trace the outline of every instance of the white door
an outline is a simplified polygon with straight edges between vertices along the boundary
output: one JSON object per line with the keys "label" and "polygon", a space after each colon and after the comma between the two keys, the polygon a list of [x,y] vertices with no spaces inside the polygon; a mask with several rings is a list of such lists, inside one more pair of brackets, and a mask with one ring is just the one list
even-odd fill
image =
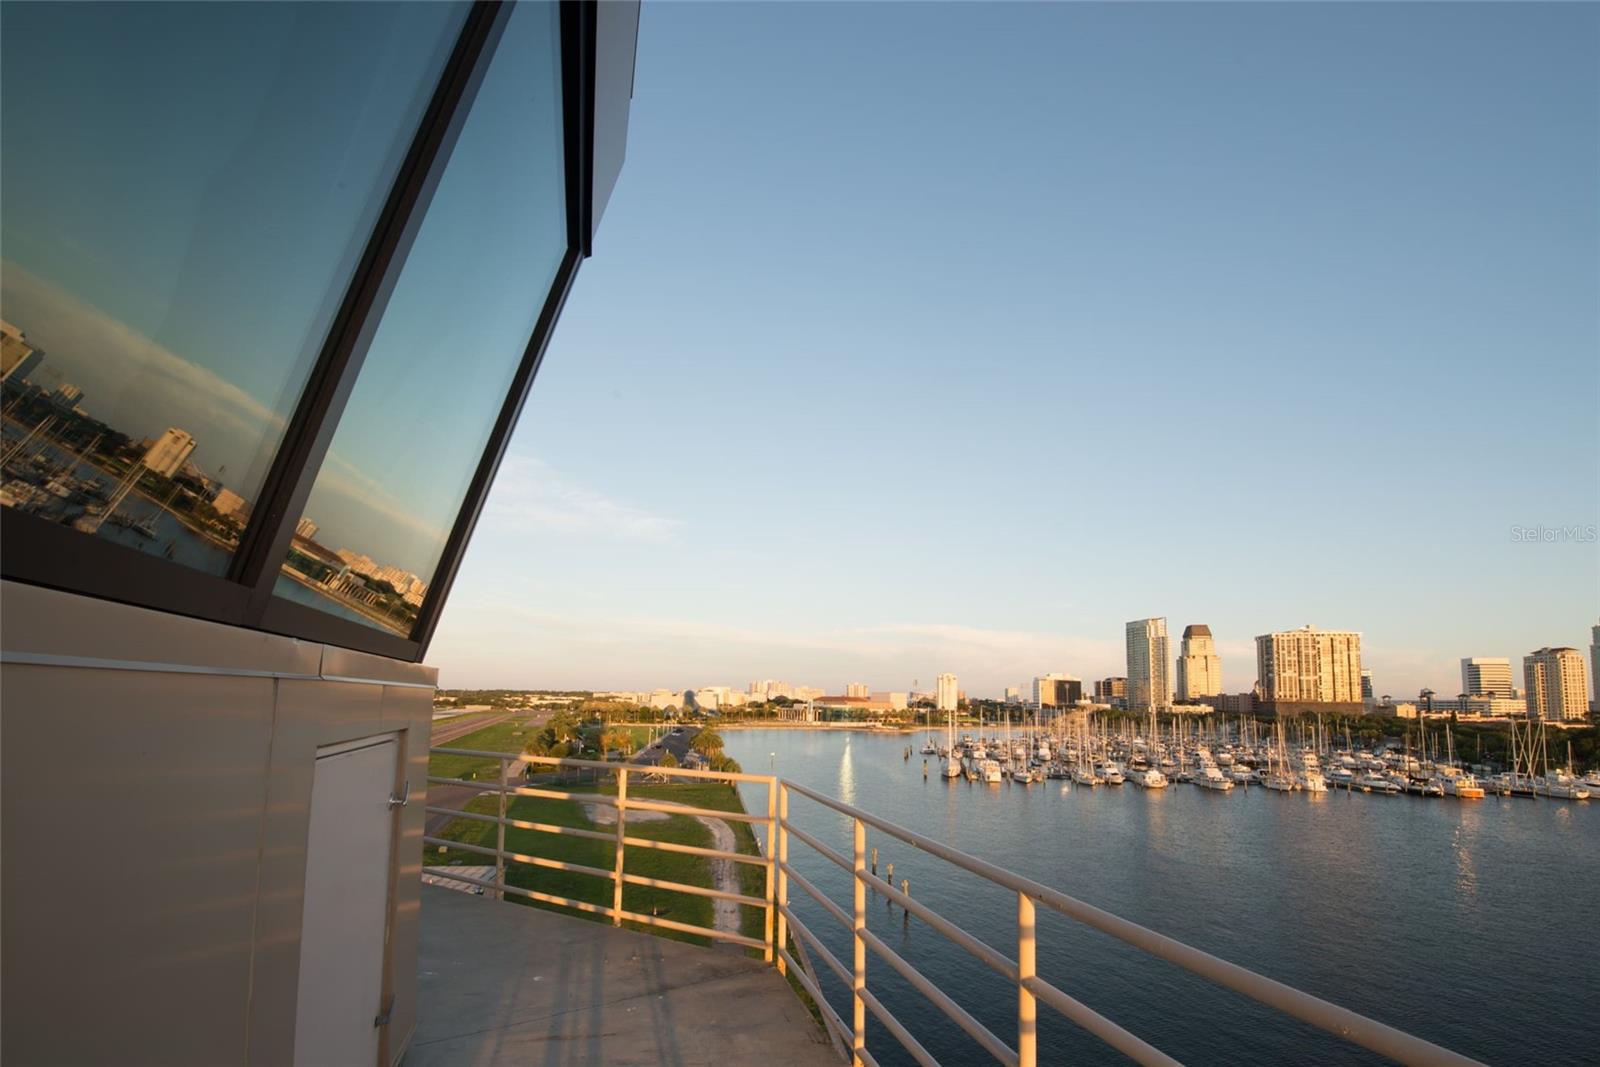
{"label": "white door", "polygon": [[319,750],[313,783],[301,947],[294,1063],[300,1067],[374,1067],[378,1058],[379,1032],[374,1022],[382,1007],[382,972],[387,913],[392,818],[390,804],[398,752],[396,738],[391,736]]}

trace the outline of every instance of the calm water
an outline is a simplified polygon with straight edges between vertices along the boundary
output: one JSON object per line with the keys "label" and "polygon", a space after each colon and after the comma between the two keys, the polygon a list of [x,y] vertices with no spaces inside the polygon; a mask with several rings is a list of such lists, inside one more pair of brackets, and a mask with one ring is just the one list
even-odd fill
{"label": "calm water", "polygon": [[[1234,962],[1490,1063],[1594,1062],[1600,1038],[1600,803],[1498,798],[1474,801],[1336,793],[1282,795],[1258,788],[1216,794],[1183,784],[1152,792],[1131,785],[1087,789],[1057,780],[1031,786],[946,784],[929,758],[930,779],[922,778],[921,735],[869,735],[860,732],[728,730],[726,748],[749,771],[785,776]],[[1173,1056],[1188,1063],[1364,1063],[1382,1060],[1039,908],[1039,972],[1056,985]],[[1015,1040],[1015,995],[1002,979],[930,930],[873,897],[868,926],[1010,1044]],[[870,830],[868,841],[917,898],[1015,958],[1015,897]],[[870,986],[944,1062],[978,1061],[983,1051],[869,951]],[[1122,1058],[1040,1006],[1041,1062]],[[791,842],[791,863],[849,911],[850,877],[799,842]],[[849,821],[797,797],[790,816],[847,856],[852,848]],[[848,967],[849,934],[796,888],[790,904]],[[910,1063],[890,1034],[873,1024],[868,1046],[884,1063]],[[848,1022],[850,1003],[842,985],[818,961],[827,994]],[[765,811],[764,789],[745,795],[750,811]]]}

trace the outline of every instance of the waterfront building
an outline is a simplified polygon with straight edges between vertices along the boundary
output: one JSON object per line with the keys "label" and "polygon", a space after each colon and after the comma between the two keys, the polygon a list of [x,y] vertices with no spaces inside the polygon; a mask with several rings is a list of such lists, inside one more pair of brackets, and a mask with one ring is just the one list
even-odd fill
{"label": "waterfront building", "polygon": [[23,331],[6,321],[0,319],[0,383],[10,382],[14,378],[19,382],[27,378],[43,359],[44,353],[29,342]]}
{"label": "waterfront building", "polygon": [[300,538],[307,540],[314,540],[319,526],[309,518],[303,517],[297,521],[295,528],[295,535]]}
{"label": "waterfront building", "polygon": [[188,432],[177,428],[168,428],[151,445],[142,458],[143,465],[154,473],[170,478],[179,471],[196,447],[196,441]]}
{"label": "waterfront building", "polygon": [[1222,689],[1220,658],[1216,651],[1214,639],[1208,626],[1203,624],[1193,624],[1185,627],[1182,637],[1176,673],[1176,688],[1178,700],[1191,700],[1220,694]]}
{"label": "waterfront building", "polygon": [[1262,691],[1262,709],[1270,714],[1330,713],[1359,714],[1362,709],[1361,684],[1361,634],[1348,631],[1325,631],[1309,626],[1297,630],[1257,636],[1258,682]]}
{"label": "waterfront building", "polygon": [[1052,673],[1045,676],[1034,678],[1032,685],[1032,705],[1036,708],[1045,708],[1068,707],[1076,705],[1083,696],[1083,688],[1081,680],[1065,673]]}
{"label": "waterfront building", "polygon": [[1509,658],[1474,657],[1461,659],[1461,691],[1470,696],[1488,696],[1508,698],[1513,696],[1512,670]]}
{"label": "waterfront building", "polygon": [[1013,705],[1021,703],[1021,691],[1019,687],[1013,686],[1007,686],[1004,692],[1004,702]]}
{"label": "waterfront building", "polygon": [[1171,661],[1166,619],[1162,617],[1136,620],[1126,623],[1127,706],[1135,711],[1168,710],[1172,703],[1172,690],[1169,665]]}
{"label": "waterfront building", "polygon": [[1576,649],[1568,647],[1544,647],[1525,656],[1523,662],[1527,713],[1530,718],[1545,721],[1581,721],[1587,716],[1587,687],[1583,657]]}
{"label": "waterfront building", "polygon": [[248,519],[250,510],[248,502],[236,493],[226,488],[221,488],[212,502],[212,506],[219,515],[236,517],[242,521]]}
{"label": "waterfront building", "polygon": [[846,695],[850,697],[857,697],[864,698],[869,696],[870,692],[870,686],[866,683],[848,683],[846,689]]}
{"label": "waterfront building", "polygon": [[1126,700],[1128,678],[1121,676],[1114,676],[1097,680],[1094,684],[1094,697],[1096,702],[1112,707],[1119,706]]}
{"label": "waterfront building", "polygon": [[949,673],[940,673],[936,679],[936,710],[943,711],[957,711],[959,698],[956,675]]}
{"label": "waterfront building", "polygon": [[1370,703],[1374,698],[1373,680],[1371,670],[1363,668],[1361,672],[1361,696],[1364,703]]}
{"label": "waterfront building", "polygon": [[909,706],[909,696],[908,692],[892,691],[875,691],[865,694],[869,700],[875,703],[886,705],[889,710],[906,710]]}

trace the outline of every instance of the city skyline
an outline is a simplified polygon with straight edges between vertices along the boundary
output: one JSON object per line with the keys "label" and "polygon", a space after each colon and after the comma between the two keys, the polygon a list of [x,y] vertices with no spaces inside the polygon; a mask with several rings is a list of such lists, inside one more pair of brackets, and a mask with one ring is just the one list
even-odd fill
{"label": "city skyline", "polygon": [[[1516,529],[1588,527],[1600,514],[1596,452],[1597,104],[1590,10],[1490,5],[1031,5],[925,5],[912,20],[894,5],[646,5],[627,158],[600,244],[567,306],[429,652],[447,685],[635,686],[789,674],[904,688],[948,669],[972,692],[997,693],[1055,669],[1090,678],[1124,674],[1122,624],[1142,615],[1211,626],[1229,693],[1254,682],[1254,635],[1307,624],[1360,630],[1379,693],[1456,692],[1460,658],[1586,643],[1600,581],[1595,544],[1517,535]],[[1485,413],[1483,399],[1541,382],[1538,419]]]}

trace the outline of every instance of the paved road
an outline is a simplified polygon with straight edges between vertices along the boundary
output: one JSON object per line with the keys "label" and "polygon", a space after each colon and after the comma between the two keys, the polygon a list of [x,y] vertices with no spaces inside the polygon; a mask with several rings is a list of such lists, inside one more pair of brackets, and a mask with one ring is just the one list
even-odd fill
{"label": "paved road", "polygon": [[[546,711],[523,714],[509,712],[476,718],[468,722],[445,721],[433,724],[430,742],[433,747],[448,747],[451,743],[475,732],[503,722],[515,716],[530,729],[539,727],[546,723],[552,713]],[[484,790],[474,787],[431,785],[428,790],[427,803],[431,806],[460,810]],[[452,815],[429,813],[426,818],[425,833],[434,837],[453,819]],[[509,777],[519,779],[525,766],[519,761],[509,765]]]}
{"label": "paved road", "polygon": [[659,764],[666,752],[670,752],[681,767],[690,749],[690,745],[694,736],[700,732],[700,727],[684,726],[679,728],[681,732],[670,731],[664,734],[652,744],[634,755],[629,762],[639,764],[652,765]]}

